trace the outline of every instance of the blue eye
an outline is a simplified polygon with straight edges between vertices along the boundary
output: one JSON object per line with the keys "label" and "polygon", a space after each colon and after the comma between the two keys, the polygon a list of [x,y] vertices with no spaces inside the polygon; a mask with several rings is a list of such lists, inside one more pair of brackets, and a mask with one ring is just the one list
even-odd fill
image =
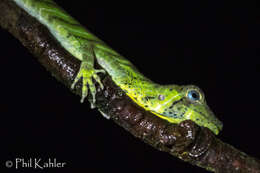
{"label": "blue eye", "polygon": [[195,90],[192,90],[188,92],[187,97],[192,101],[196,101],[200,99],[200,93],[199,92]]}

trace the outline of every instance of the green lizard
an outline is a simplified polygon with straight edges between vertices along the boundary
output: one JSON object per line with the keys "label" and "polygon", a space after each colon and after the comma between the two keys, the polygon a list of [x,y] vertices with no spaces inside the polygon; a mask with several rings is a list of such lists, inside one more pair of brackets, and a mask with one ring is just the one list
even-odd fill
{"label": "green lizard", "polygon": [[[136,69],[132,63],[116,52],[91,33],[67,13],[52,0],[14,0],[15,3],[23,9],[30,15],[34,17],[41,23],[47,27],[50,32],[64,48],[76,58],[81,61],[81,66],[79,71],[77,74],[71,87],[74,88],[76,83],[81,79],[83,83],[82,88],[82,94],[81,101],[82,103],[87,96],[89,90],[93,98],[91,104],[94,108],[96,91],[95,80],[103,89],[103,85],[97,73],[108,73],[112,79],[133,101],[146,110],[151,112],[155,115],[172,123],[179,123],[184,120],[191,120],[197,124],[208,128],[217,135],[222,128],[222,124],[215,116],[206,103],[203,92],[197,87],[193,85],[179,86],[181,85],[160,85],[153,82],[144,76]],[[94,59],[103,68],[101,69],[94,69]]]}

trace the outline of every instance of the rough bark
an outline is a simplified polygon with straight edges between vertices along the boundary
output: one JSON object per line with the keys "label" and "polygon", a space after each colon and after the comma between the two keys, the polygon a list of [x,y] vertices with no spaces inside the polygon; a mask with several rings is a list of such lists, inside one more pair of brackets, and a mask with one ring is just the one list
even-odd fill
{"label": "rough bark", "polygon": [[[106,114],[110,116],[112,120],[135,136],[159,150],[166,152],[194,165],[202,167],[210,171],[217,172],[244,172],[260,173],[260,161],[251,157],[218,139],[211,131],[206,128],[200,127],[190,121],[185,121],[177,125],[168,122],[155,116],[139,107],[126,96],[113,82],[109,76],[103,75],[102,79],[105,86],[105,90],[98,89],[97,98],[97,108]],[[79,68],[80,62],[74,58],[65,50],[61,46],[51,35],[45,27],[27,14],[10,0],[0,0],[0,24],[2,28],[6,29],[15,37],[20,40],[23,45],[30,50],[30,51],[49,72],[56,78],[69,88]],[[79,83],[73,92],[80,95],[81,93],[81,84]]]}

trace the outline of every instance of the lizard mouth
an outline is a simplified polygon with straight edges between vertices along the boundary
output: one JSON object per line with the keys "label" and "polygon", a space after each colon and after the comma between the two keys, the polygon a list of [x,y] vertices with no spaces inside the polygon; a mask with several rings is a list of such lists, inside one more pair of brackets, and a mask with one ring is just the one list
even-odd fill
{"label": "lizard mouth", "polygon": [[222,122],[218,120],[215,116],[211,111],[207,113],[198,112],[193,110],[195,112],[191,113],[188,113],[186,112],[183,118],[175,118],[167,116],[151,111],[154,114],[160,118],[168,121],[168,122],[177,124],[185,120],[190,120],[197,124],[198,126],[205,127],[209,129],[216,135],[218,135],[221,130],[222,130],[223,126]]}

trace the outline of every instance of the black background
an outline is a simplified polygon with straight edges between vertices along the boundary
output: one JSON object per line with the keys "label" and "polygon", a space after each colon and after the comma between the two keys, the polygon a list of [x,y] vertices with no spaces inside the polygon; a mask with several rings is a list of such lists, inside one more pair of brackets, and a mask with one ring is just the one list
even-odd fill
{"label": "black background", "polygon": [[[134,63],[141,72],[154,81],[163,84],[196,84],[204,90],[208,104],[224,124],[224,130],[220,133],[219,138],[252,156],[260,158],[259,121],[259,106],[260,92],[259,88],[260,18],[260,11],[259,6],[254,0],[246,3],[232,2],[215,2],[203,1],[176,3],[170,4],[157,2],[144,5],[123,2],[108,6],[92,6],[83,0],[74,4],[71,0],[66,2],[59,0],[58,3],[92,32]],[[4,161],[19,158],[56,158],[67,163],[67,167],[56,171],[69,172],[77,170],[81,172],[166,172],[208,172],[202,169],[184,162],[165,153],[159,152],[131,135],[123,129],[112,122],[103,118],[97,110],[91,110],[88,103],[80,104],[80,98],[74,95],[60,83],[55,80],[19,42],[4,30],[0,30],[0,44],[1,52],[0,56],[1,92],[0,106],[1,168],[4,168]],[[34,171],[26,168],[25,172]]]}

